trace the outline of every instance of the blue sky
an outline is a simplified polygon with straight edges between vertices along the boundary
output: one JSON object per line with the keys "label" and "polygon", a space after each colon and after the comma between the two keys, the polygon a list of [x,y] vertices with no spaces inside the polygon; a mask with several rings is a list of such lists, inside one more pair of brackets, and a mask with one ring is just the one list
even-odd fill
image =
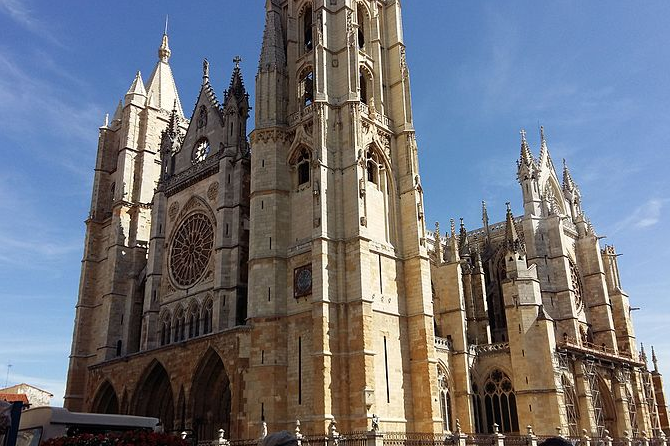
{"label": "blue sky", "polygon": [[[665,335],[670,314],[664,303],[670,283],[668,262],[670,183],[666,170],[670,162],[670,44],[670,3],[663,1],[468,2],[407,0],[403,3],[415,118],[428,221],[438,220],[447,228],[449,218],[463,217],[469,229],[481,225],[480,200],[487,200],[492,222],[504,219],[505,201],[512,201],[515,214],[521,213],[520,190],[515,178],[520,128],[526,128],[535,154],[539,149],[538,123],[545,126],[550,152],[557,167],[565,157],[582,192],[584,209],[599,233],[618,248],[623,286],[632,298],[638,340],[656,346],[662,370],[670,377],[670,339]],[[84,221],[88,213],[99,126],[126,91],[138,69],[147,77],[155,64],[166,13],[170,15],[171,64],[186,112],[190,114],[200,85],[202,57],[211,62],[212,80],[219,95],[227,87],[234,55],[241,54],[244,77],[252,95],[264,17],[262,0],[238,0],[190,2],[57,2],[29,0],[0,0],[0,243],[0,302],[3,327],[0,331],[0,388],[4,384],[9,363],[9,385],[24,381],[52,391],[60,405],[66,374],[83,247]]]}

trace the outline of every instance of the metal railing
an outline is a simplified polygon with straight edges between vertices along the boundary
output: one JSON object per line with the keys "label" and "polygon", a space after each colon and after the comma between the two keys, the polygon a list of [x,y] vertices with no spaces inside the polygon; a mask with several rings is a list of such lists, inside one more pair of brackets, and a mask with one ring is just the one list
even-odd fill
{"label": "metal railing", "polygon": [[[497,425],[494,425],[494,433],[488,434],[466,434],[460,431],[460,425],[454,433],[448,432],[440,434],[428,433],[396,432],[383,432],[376,430],[343,434],[333,429],[329,434],[321,435],[301,435],[298,424],[296,432],[298,446],[538,446],[545,440],[559,436],[574,446],[668,446],[664,434],[651,438],[644,433],[640,436],[628,436],[617,438],[610,437],[605,430],[605,437],[589,437],[586,432],[581,437],[563,436],[558,433],[554,435],[535,435],[531,426],[526,426],[527,434],[513,433],[503,434],[499,432]],[[260,438],[228,440],[224,438],[224,433],[220,429],[218,439],[198,441],[194,446],[260,446],[265,435],[265,430]]]}

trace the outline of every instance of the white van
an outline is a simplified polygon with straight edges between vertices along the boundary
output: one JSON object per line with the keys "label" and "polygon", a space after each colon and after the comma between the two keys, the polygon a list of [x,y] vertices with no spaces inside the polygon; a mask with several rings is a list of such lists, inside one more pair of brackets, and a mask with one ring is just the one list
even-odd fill
{"label": "white van", "polygon": [[155,431],[159,429],[159,418],[124,415],[117,415],[71,412],[64,408],[54,407],[38,407],[22,412],[16,446],[37,446],[50,438],[75,435],[85,433],[95,434],[133,430],[146,430]]}

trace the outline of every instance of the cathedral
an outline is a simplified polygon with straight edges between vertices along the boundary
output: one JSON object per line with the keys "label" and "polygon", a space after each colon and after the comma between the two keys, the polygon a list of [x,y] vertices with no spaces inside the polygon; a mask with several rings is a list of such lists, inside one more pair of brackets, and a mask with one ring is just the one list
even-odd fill
{"label": "cathedral", "polygon": [[65,401],[69,410],[157,416],[166,431],[189,431],[198,440],[212,440],[222,428],[230,439],[253,439],[263,430],[293,429],[299,419],[302,431],[323,436],[335,424],[340,432],[380,431],[445,435],[449,433],[523,435],[529,425],[540,435],[662,439],[670,430],[662,381],[653,349],[650,363],[635,339],[629,297],[620,284],[616,248],[602,244],[583,209],[580,190],[564,162],[559,177],[542,130],[537,157],[522,131],[518,173],[524,212],[491,222],[484,202],[481,227],[474,230],[452,221],[447,231],[427,230],[399,0],[267,0],[265,26],[256,78],[253,132],[246,132],[251,109],[239,58],[234,61],[230,82],[221,98],[210,81],[208,60],[203,61],[201,88],[190,116],[185,115],[171,71],[168,35],[163,35],[155,67],[146,83],[138,72],[112,118],[100,129],[90,214],[86,222],[86,237]]}

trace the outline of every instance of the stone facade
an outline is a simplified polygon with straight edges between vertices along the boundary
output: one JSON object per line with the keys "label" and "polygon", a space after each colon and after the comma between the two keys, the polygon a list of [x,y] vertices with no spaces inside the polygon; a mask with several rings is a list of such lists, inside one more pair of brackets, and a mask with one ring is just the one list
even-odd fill
{"label": "stone facade", "polygon": [[581,196],[566,167],[560,185],[543,136],[539,159],[533,157],[524,136],[518,174],[524,197],[524,216],[491,226],[484,211],[484,227],[473,232],[453,225],[448,238],[426,229],[399,1],[268,0],[256,89],[255,128],[247,142],[248,99],[237,59],[229,87],[220,103],[210,82],[208,61],[203,64],[203,84],[189,121],[184,117],[168,62],[170,55],[166,34],[159,50],[159,61],[146,89],[139,72],[112,121],[101,128],[65,406],[77,410],[159,416],[167,430],[192,430],[198,439],[211,439],[221,427],[233,438],[256,438],[266,422],[269,430],[292,429],[299,418],[304,433],[324,434],[336,419],[340,431],[368,431],[376,414],[382,431],[438,433],[460,428],[468,432],[518,432],[531,423],[539,434],[553,434],[557,425],[573,436],[585,430],[595,436],[650,433],[657,437],[668,425],[660,374],[650,371],[636,345],[627,296],[620,287],[614,248],[600,249],[598,239],[581,210]]}

